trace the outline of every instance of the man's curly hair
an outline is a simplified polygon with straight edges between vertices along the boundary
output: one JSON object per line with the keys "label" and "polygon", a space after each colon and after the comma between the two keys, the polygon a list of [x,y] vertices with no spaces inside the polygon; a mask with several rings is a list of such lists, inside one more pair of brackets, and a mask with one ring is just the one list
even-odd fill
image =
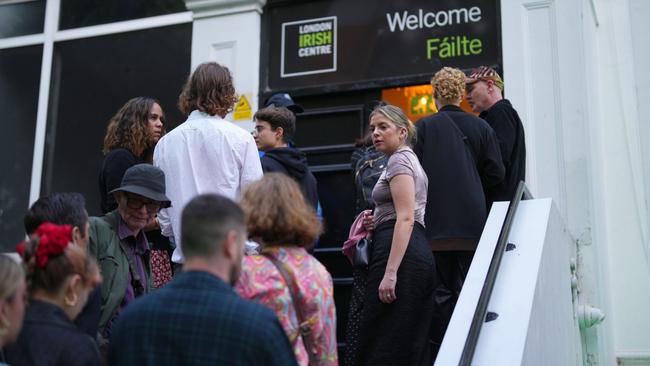
{"label": "man's curly hair", "polygon": [[434,95],[443,105],[454,104],[458,103],[463,98],[465,90],[465,75],[460,69],[448,67],[444,67],[436,73],[431,80],[434,92]]}
{"label": "man's curly hair", "polygon": [[179,97],[178,106],[182,113],[188,115],[194,110],[198,110],[212,116],[216,115],[223,118],[232,110],[237,98],[233,84],[232,77],[228,68],[222,66],[215,62],[207,62],[199,65],[196,69],[190,76],[185,84]]}
{"label": "man's curly hair", "polygon": [[143,157],[146,151],[153,149],[155,143],[150,135],[148,125],[150,111],[154,104],[161,104],[156,100],[149,97],[136,97],[125,103],[111,119],[108,124],[103,146],[103,153],[106,154],[115,149],[120,148],[126,149],[138,157]]}

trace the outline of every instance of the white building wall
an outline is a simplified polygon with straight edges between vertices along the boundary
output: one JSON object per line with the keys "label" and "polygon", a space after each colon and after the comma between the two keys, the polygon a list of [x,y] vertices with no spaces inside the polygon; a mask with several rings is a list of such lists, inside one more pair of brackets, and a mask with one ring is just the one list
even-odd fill
{"label": "white building wall", "polygon": [[[650,29],[648,22],[650,18],[650,1],[644,0],[630,0],[629,8],[632,43],[632,57],[634,65],[634,74],[637,96],[636,100],[641,141],[647,141],[650,137],[650,42],[647,36]],[[650,182],[650,144],[642,143],[642,151],[644,171],[644,178],[645,182]],[[646,184],[645,189],[645,193],[646,197],[650,197],[650,184]]]}
{"label": "white building wall", "polygon": [[[645,69],[645,64],[635,65],[633,35],[645,34],[647,55],[647,34],[650,29],[647,18],[632,27],[631,20],[643,15],[639,14],[631,17],[632,4],[641,5],[638,1],[596,1],[600,24],[597,34],[598,88],[600,92],[598,101],[600,117],[598,125],[602,172],[600,177],[603,182],[602,210],[604,230],[604,240],[607,244],[609,253],[608,260],[615,346],[616,354],[622,364],[650,364],[650,318],[645,315],[650,307],[650,267],[648,259],[648,239],[647,180],[644,174],[643,144],[648,144],[643,139],[638,106],[643,103],[636,92],[640,84],[635,71]],[[642,55],[643,51],[637,50],[636,55]]]}
{"label": "white building wall", "polygon": [[610,365],[616,362],[615,350],[613,337],[615,320],[611,305],[608,253],[610,249],[605,240],[606,227],[604,214],[606,207],[602,200],[604,188],[603,167],[601,163],[603,152],[599,143],[601,131],[596,127],[602,117],[599,111],[599,98],[601,91],[598,86],[599,82],[597,76],[599,72],[597,33],[599,29],[598,15],[593,2],[589,0],[583,0],[581,13],[582,47],[584,54],[584,73],[586,77],[586,82],[580,94],[583,94],[587,104],[586,123],[586,135],[589,142],[588,159],[591,169],[589,177],[589,210],[592,214],[591,231],[591,242],[584,242],[579,245],[578,259],[580,284],[579,289],[581,302],[599,307],[606,313],[606,319],[601,325],[582,331],[584,358],[590,364]]}
{"label": "white building wall", "polygon": [[604,324],[583,332],[583,350],[587,364],[614,365],[617,356],[620,363],[650,364],[650,317],[643,316],[650,307],[650,279],[647,196],[650,189],[647,183],[650,175],[650,145],[645,142],[650,135],[646,116],[650,111],[647,67],[650,55],[647,38],[649,31],[650,2],[643,0],[588,0],[576,1],[502,0],[504,77],[506,96],[520,112],[526,128],[528,152],[528,182],[534,197],[554,197],[577,247],[580,290],[580,302],[602,308],[607,316]]}

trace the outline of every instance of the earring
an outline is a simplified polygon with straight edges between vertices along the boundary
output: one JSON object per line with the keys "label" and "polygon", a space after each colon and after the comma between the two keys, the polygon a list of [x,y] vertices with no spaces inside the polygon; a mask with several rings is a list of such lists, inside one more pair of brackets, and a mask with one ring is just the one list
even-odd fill
{"label": "earring", "polygon": [[75,306],[78,300],[78,297],[76,293],[74,294],[73,295],[73,299],[68,299],[68,296],[66,296],[64,300],[66,306],[73,307]]}

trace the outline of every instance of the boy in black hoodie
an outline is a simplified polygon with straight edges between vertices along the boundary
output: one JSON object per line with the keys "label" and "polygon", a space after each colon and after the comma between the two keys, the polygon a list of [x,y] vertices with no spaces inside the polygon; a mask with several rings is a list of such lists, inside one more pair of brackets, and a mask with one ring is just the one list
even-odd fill
{"label": "boy in black hoodie", "polygon": [[317,183],[307,164],[306,156],[299,150],[289,146],[295,132],[295,115],[288,108],[271,106],[258,110],[254,116],[256,123],[253,136],[259,150],[264,151],[264,155],[261,158],[261,163],[264,173],[271,172],[281,172],[293,178],[299,185],[307,201],[316,209],[318,205]]}

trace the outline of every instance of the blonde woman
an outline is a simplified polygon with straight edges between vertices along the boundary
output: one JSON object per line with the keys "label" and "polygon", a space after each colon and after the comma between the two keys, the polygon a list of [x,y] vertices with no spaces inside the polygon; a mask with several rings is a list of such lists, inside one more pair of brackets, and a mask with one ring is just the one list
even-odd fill
{"label": "blonde woman", "polygon": [[21,330],[25,311],[26,290],[25,275],[21,266],[14,260],[6,255],[0,254],[0,365],[5,365],[4,354],[2,350],[5,345],[12,343],[16,340]]}
{"label": "blonde woman", "polygon": [[435,285],[434,261],[424,235],[424,212],[427,200],[428,179],[411,147],[415,137],[415,128],[400,108],[389,105],[382,105],[374,109],[370,116],[369,128],[375,148],[389,157],[386,169],[380,177],[371,195],[376,205],[374,211],[365,211],[364,225],[368,231],[372,230],[372,245],[359,334],[359,350],[355,363],[362,365],[431,365],[427,336],[433,310],[433,293]]}

